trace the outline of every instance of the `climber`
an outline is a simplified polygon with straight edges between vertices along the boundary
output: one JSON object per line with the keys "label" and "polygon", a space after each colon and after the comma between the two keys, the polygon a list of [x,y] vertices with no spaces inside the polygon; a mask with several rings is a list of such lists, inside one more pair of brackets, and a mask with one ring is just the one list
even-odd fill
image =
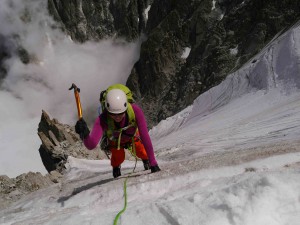
{"label": "climber", "polygon": [[115,178],[121,175],[121,165],[125,158],[125,154],[124,149],[131,149],[134,154],[143,161],[145,170],[151,169],[152,173],[160,171],[160,170],[155,157],[151,140],[148,132],[147,125],[143,111],[138,105],[134,103],[131,92],[128,87],[120,84],[116,84],[109,87],[105,92],[101,94],[100,102],[103,106],[103,111],[95,120],[91,133],[84,119],[82,118],[78,120],[75,126],[75,130],[83,139],[84,144],[88,150],[94,150],[105,132],[108,137],[108,146],[111,153],[111,165],[113,168],[113,177]]}

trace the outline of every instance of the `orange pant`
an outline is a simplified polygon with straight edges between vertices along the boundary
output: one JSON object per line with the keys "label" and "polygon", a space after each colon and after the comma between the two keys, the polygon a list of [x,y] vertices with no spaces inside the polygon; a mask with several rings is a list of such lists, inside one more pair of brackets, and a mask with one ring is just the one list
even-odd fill
{"label": "orange pant", "polygon": [[[110,147],[111,153],[111,163],[112,167],[116,167],[120,166],[123,162],[125,158],[125,153],[124,148],[120,147],[119,151],[115,145],[111,145]],[[135,145],[136,156],[141,159],[143,160],[147,160],[148,158],[146,151],[144,147],[144,146],[138,138],[134,143]]]}

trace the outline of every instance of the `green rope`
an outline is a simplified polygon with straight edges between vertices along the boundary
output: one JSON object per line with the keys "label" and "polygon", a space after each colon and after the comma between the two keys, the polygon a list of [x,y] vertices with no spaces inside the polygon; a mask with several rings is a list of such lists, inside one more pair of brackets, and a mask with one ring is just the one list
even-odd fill
{"label": "green rope", "polygon": [[124,206],[122,210],[120,211],[119,212],[116,216],[114,220],[114,225],[117,225],[117,223],[119,219],[120,216],[126,211],[127,205],[127,181],[129,178],[131,174],[133,174],[136,168],[137,162],[137,158],[136,154],[134,140],[134,136],[132,141],[133,143],[132,147],[133,149],[133,153],[135,157],[135,165],[132,172],[128,174],[124,182],[123,190],[124,192]]}

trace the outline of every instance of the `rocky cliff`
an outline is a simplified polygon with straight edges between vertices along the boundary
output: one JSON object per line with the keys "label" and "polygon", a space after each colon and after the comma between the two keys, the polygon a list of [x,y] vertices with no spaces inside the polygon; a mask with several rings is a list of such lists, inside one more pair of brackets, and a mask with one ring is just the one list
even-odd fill
{"label": "rocky cliff", "polygon": [[75,133],[74,128],[66,124],[59,123],[56,119],[50,119],[49,115],[44,111],[42,111],[41,120],[38,127],[38,134],[40,138],[42,143],[39,149],[40,155],[44,165],[48,172],[55,170],[61,173],[63,173],[68,156],[72,156],[77,158],[98,159],[103,159],[107,157],[103,151],[99,147],[93,151],[89,151],[85,148],[80,139],[78,135]]}
{"label": "rocky cliff", "polygon": [[127,83],[134,91],[138,101],[145,109],[150,126],[190,105],[198,95],[221,82],[227,74],[236,70],[249,60],[267,44],[275,36],[289,27],[300,18],[300,1],[242,0],[160,0],[117,0],[104,1],[62,0],[48,0],[49,10],[57,21],[61,23],[66,32],[70,34],[73,39],[82,42],[88,40],[98,40],[103,38],[122,37],[129,41],[133,40],[143,34],[147,37],[141,47],[140,59],[134,67]]}
{"label": "rocky cliff", "polygon": [[139,36],[146,26],[145,9],[152,1],[148,0],[109,0],[111,1],[103,0],[93,0],[89,1],[79,0],[48,0],[48,9],[55,19],[61,23],[63,29],[75,40],[82,42],[89,40],[95,40],[95,41],[107,38],[117,37],[122,37],[129,41],[131,41],[139,37]]}

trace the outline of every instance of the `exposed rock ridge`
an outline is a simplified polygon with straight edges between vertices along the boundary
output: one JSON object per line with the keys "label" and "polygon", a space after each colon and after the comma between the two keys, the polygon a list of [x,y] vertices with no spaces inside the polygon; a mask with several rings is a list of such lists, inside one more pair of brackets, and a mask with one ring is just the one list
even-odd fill
{"label": "exposed rock ridge", "polygon": [[44,176],[39,172],[35,173],[31,172],[22,174],[14,178],[10,178],[5,175],[0,175],[0,210],[6,207],[13,202],[18,200],[27,194],[49,186],[55,183],[58,183],[62,177],[62,175],[55,171],[52,171],[51,173]]}
{"label": "exposed rock ridge", "polygon": [[61,173],[65,170],[65,165],[68,156],[72,156],[77,158],[96,159],[102,159],[107,158],[104,152],[98,148],[92,151],[88,151],[82,143],[79,137],[75,132],[73,127],[59,123],[55,118],[51,120],[48,114],[44,111],[42,111],[41,120],[39,124],[38,130],[38,134],[42,142],[42,143],[39,149],[40,155],[44,165],[48,172],[55,170]]}

